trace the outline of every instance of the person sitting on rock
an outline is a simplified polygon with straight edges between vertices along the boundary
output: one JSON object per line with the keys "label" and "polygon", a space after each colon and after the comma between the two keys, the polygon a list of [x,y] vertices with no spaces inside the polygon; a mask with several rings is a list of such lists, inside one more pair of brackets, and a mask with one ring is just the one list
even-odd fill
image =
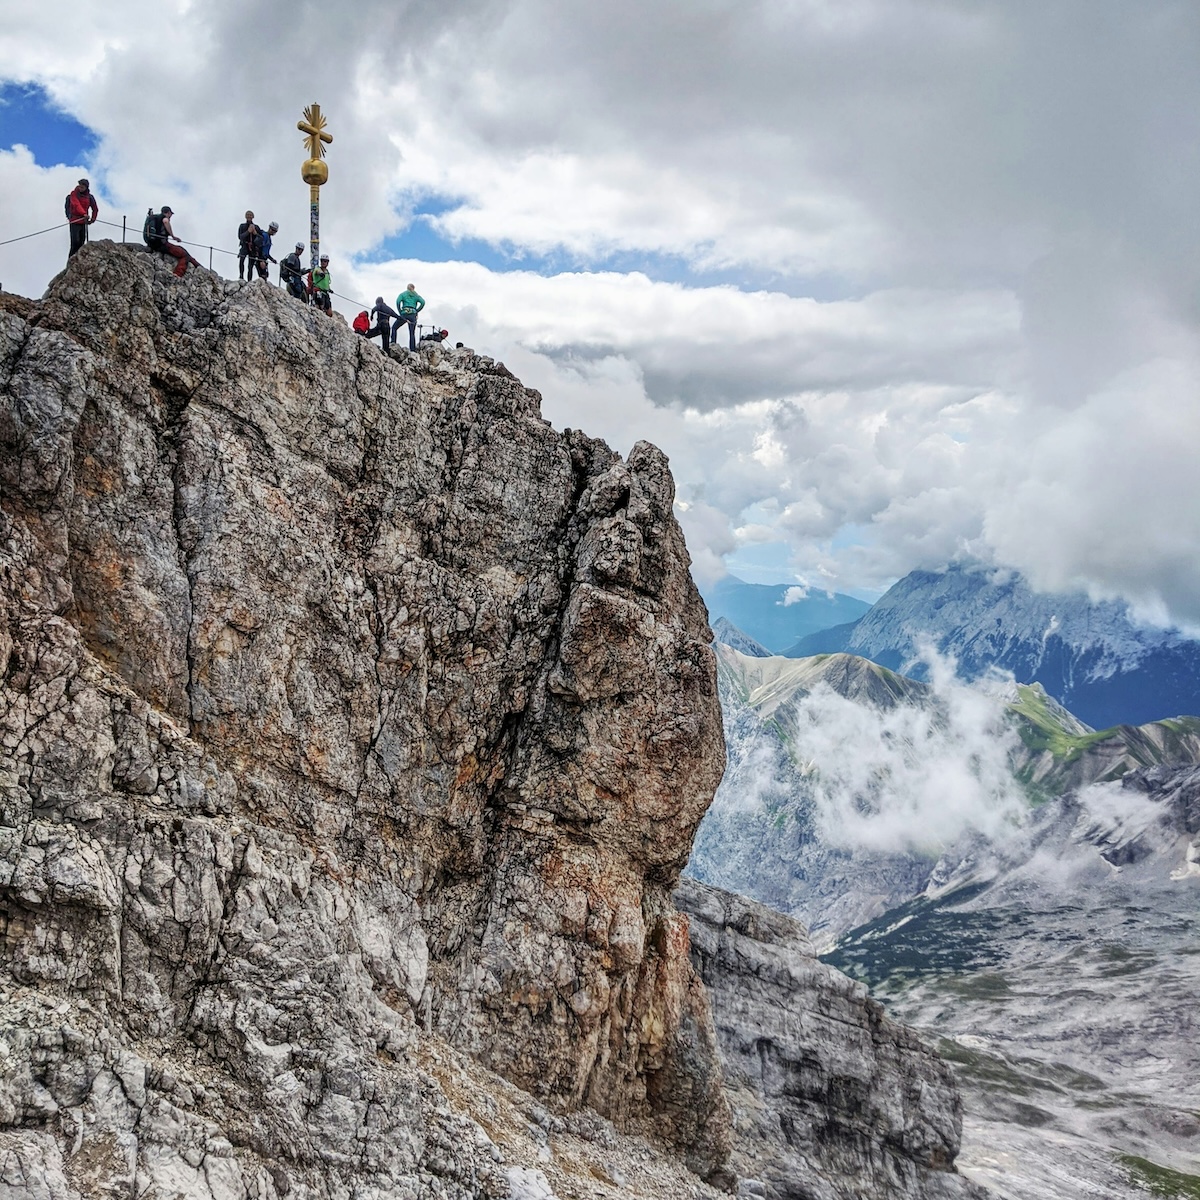
{"label": "person sitting on rock", "polygon": [[362,310],[354,319],[352,323],[352,328],[355,333],[366,336],[371,326],[369,314],[366,310]]}
{"label": "person sitting on rock", "polygon": [[382,351],[385,355],[389,353],[390,343],[391,322],[398,319],[398,314],[378,296],[370,313],[375,319],[376,323],[367,334],[368,338],[380,337]]}
{"label": "person sitting on rock", "polygon": [[407,323],[409,327],[409,350],[416,351],[416,321],[418,313],[425,307],[425,300],[416,292],[413,284],[409,283],[405,291],[397,296],[396,307],[400,312],[392,331],[393,341],[398,341],[399,333],[399,328],[402,323]]}
{"label": "person sitting on rock", "polygon": [[332,316],[331,291],[332,286],[331,277],[328,266],[330,260],[328,255],[321,255],[319,265],[308,272],[309,280],[309,295],[313,304],[324,311],[327,316]]}
{"label": "person sitting on rock", "polygon": [[303,243],[296,243],[293,252],[285,257],[280,264],[280,279],[291,295],[298,299],[305,300],[306,296],[303,268],[300,255],[304,248]]}
{"label": "person sitting on rock", "polygon": [[181,239],[174,235],[171,220],[173,209],[169,206],[163,206],[160,212],[152,216],[153,229],[148,234],[147,243],[151,248],[174,257],[177,261],[173,274],[178,278],[184,275],[189,264],[199,267],[202,265],[180,244],[172,245],[171,242],[181,243]]}

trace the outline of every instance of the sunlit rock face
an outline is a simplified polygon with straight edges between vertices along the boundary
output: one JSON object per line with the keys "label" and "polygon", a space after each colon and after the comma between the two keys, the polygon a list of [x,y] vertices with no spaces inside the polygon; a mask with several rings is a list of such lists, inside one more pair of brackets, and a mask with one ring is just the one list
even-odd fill
{"label": "sunlit rock face", "polygon": [[[782,945],[744,944],[671,896],[726,761],[710,632],[672,511],[673,485],[664,455],[642,442],[624,460],[600,442],[542,421],[539,398],[494,361],[469,352],[384,355],[344,326],[260,283],[237,285],[196,270],[179,280],[143,249],[95,242],[82,249],[39,304],[0,295],[0,1194],[20,1200],[121,1196],[226,1200],[638,1197],[690,1200],[738,1187],[766,1196],[869,1196],[954,1196],[955,1097],[927,1048],[883,1019],[859,986]],[[753,1077],[719,1040],[701,971],[717,965],[722,1033],[773,1015],[788,1073],[816,1054],[825,1073],[808,1110],[779,1100],[777,1074]],[[766,1124],[731,1120],[730,1097],[766,1115]]]}
{"label": "sunlit rock face", "polygon": [[[8,1056],[0,1065],[0,1122],[21,1131],[23,1186],[54,1161],[80,1194],[185,1181],[199,1172],[286,1194],[265,1164],[286,1164],[292,1193],[333,1194],[341,1177],[396,1195],[419,1194],[422,1173],[470,1195],[490,1188],[469,1137],[438,1133],[437,1097],[407,1065],[418,1029],[442,1037],[561,1112],[585,1106],[673,1148],[700,1174],[721,1178],[729,1131],[706,996],[689,963],[686,923],[669,896],[724,766],[723,744],[706,613],[691,581],[665,456],[642,442],[623,460],[602,443],[543,421],[538,397],[492,360],[464,352],[400,361],[273,288],[224,282],[201,270],[175,281],[156,255],[100,242],[84,248],[39,304],[13,303],[0,312],[0,479],[4,487],[0,628],[4,755],[0,762],[0,873]],[[90,1177],[72,1147],[90,1145]]]}

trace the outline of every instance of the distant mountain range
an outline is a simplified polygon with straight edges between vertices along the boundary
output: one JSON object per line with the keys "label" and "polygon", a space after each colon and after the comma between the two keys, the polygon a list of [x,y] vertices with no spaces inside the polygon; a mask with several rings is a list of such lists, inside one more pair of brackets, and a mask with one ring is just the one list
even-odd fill
{"label": "distant mountain range", "polygon": [[1181,714],[1200,713],[1200,642],[1173,631],[1135,625],[1122,603],[1090,601],[1084,594],[1052,595],[1034,592],[1019,575],[971,565],[956,565],[942,571],[915,571],[898,581],[863,617],[801,637],[784,651],[790,658],[837,652],[851,653],[920,679],[926,671],[917,659],[922,641],[956,658],[960,676],[976,679],[994,667],[1011,673],[1019,684],[1042,684],[1047,694],[1093,727],[1102,728],[1123,723],[1139,724]]}
{"label": "distant mountain range", "polygon": [[[979,744],[961,743],[953,730],[944,744],[933,739],[901,747],[912,731],[952,722],[944,700],[929,686],[862,658],[841,653],[798,659],[750,656],[717,642],[718,673],[729,764],[713,805],[698,831],[689,871],[702,881],[745,894],[805,920],[817,941],[827,940],[924,891],[939,872],[956,869],[958,861],[978,861],[981,843],[969,833],[955,849],[930,838],[928,851],[916,852],[902,845],[841,847],[823,842],[813,785],[830,765],[810,758],[813,722],[842,720],[812,700],[819,691],[831,692],[877,719],[865,736],[894,743],[901,759],[946,753],[946,769],[977,763]],[[1011,791],[1028,811],[1093,783],[1112,783],[1147,767],[1200,764],[1200,718],[1191,717],[1095,730],[1048,696],[1040,685],[1006,685],[996,696],[1010,731],[1006,772]],[[872,767],[859,782],[854,804],[864,810],[872,804],[880,768]],[[823,743],[844,757],[858,754],[865,742]],[[907,726],[892,717],[900,709],[918,710],[928,716]],[[979,736],[999,740],[1002,728]]]}
{"label": "distant mountain range", "polygon": [[800,639],[832,626],[855,621],[870,609],[869,604],[848,595],[804,589],[796,585],[765,585],[749,583],[730,575],[701,590],[713,623],[723,617],[771,653],[782,654]]}

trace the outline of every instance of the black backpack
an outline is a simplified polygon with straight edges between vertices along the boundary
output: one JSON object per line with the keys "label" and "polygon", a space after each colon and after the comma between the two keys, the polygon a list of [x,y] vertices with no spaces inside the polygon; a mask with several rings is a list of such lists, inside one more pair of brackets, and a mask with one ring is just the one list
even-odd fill
{"label": "black backpack", "polygon": [[152,209],[148,209],[143,229],[143,241],[152,248],[160,248],[166,241],[163,230],[163,218],[161,213],[154,213]]}

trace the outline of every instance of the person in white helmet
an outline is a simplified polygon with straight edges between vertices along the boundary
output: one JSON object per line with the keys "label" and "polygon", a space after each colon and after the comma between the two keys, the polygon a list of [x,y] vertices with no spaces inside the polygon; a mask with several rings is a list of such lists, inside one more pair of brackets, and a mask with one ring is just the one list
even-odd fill
{"label": "person in white helmet", "polygon": [[268,262],[274,263],[278,262],[271,256],[272,240],[279,227],[277,222],[272,221],[266,231],[262,232],[259,238],[258,253],[254,263],[260,278],[264,280],[268,279]]}

